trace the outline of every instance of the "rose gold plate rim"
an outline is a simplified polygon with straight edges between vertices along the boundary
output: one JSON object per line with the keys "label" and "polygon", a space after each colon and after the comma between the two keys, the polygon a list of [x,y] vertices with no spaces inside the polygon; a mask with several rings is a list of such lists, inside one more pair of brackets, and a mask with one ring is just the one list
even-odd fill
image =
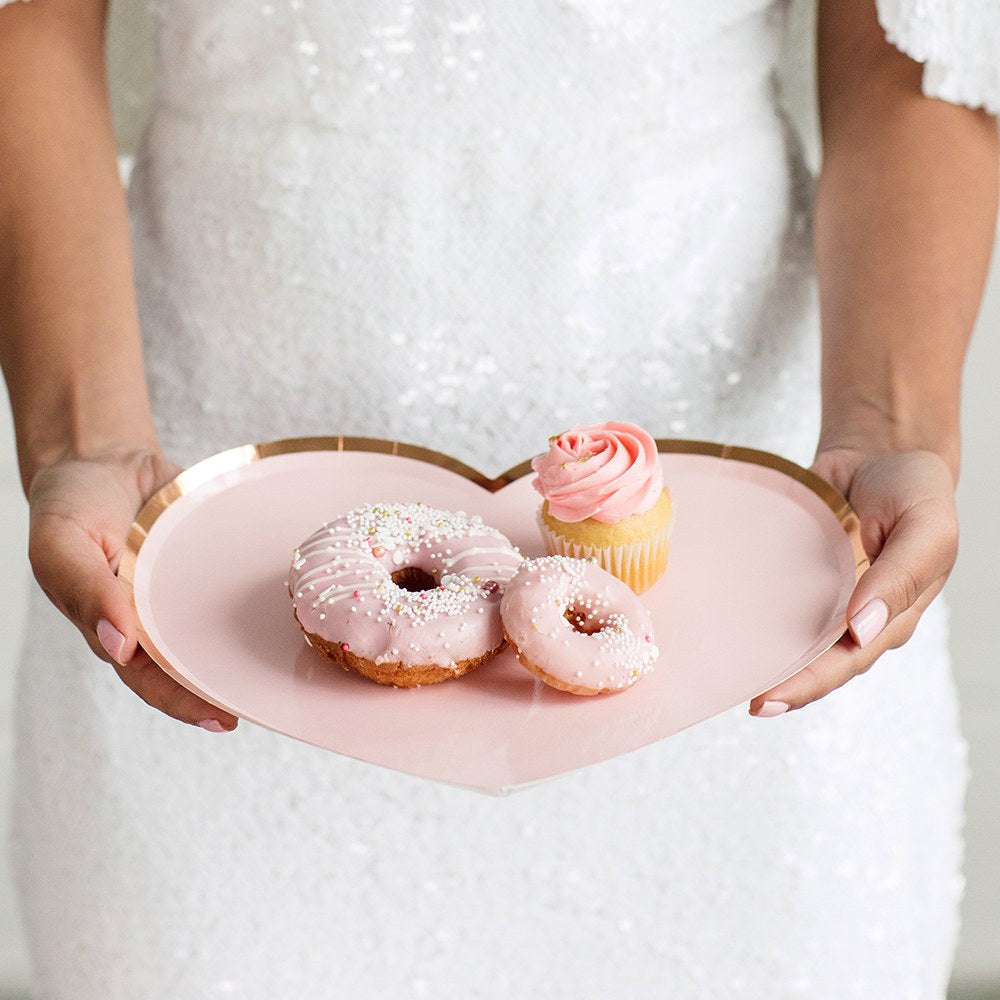
{"label": "rose gold plate rim", "polygon": [[[231,448],[206,458],[189,467],[155,493],[140,510],[129,531],[118,569],[118,577],[125,584],[135,609],[133,590],[136,564],[142,546],[156,522],[171,504],[221,475],[271,457],[301,452],[367,452],[405,457],[446,469],[493,493],[531,473],[531,459],[525,460],[493,479],[461,461],[429,448],[385,439],[348,436],[315,436],[289,438]],[[752,448],[696,440],[657,438],[656,443],[660,454],[696,454],[761,466],[781,473],[805,486],[824,502],[840,523],[851,544],[855,559],[857,579],[870,565],[862,543],[859,519],[847,499],[837,490],[814,472],[776,454]]]}

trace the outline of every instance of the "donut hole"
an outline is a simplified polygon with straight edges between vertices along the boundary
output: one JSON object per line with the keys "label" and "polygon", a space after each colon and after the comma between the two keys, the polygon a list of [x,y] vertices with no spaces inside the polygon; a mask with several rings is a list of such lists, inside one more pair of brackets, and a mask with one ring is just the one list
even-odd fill
{"label": "donut hole", "polygon": [[592,635],[600,632],[605,628],[605,624],[600,624],[596,615],[587,609],[580,609],[571,604],[565,611],[563,616],[577,633],[588,635]]}
{"label": "donut hole", "polygon": [[391,577],[392,582],[407,592],[421,592],[434,589],[439,585],[431,574],[417,566],[407,566],[392,572]]}

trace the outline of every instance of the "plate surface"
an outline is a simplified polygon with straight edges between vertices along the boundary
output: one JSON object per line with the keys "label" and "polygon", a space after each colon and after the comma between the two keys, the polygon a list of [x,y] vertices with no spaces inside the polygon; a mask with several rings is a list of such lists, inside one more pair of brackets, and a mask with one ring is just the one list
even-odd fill
{"label": "plate surface", "polygon": [[677,508],[668,572],[643,598],[652,611],[660,659],[654,672],[625,692],[587,699],[551,690],[522,669],[508,650],[464,679],[407,691],[382,687],[328,665],[305,643],[293,616],[285,582],[293,548],[326,520],[364,502],[421,500],[433,506],[476,513],[504,532],[528,557],[543,554],[535,522],[538,499],[526,464],[493,481],[453,460],[426,450],[369,439],[296,439],[234,449],[192,467],[153,497],[137,518],[118,574],[131,589],[144,647],[161,667],[187,687],[237,716],[323,748],[400,771],[499,794],[646,746],[747,700],[803,667],[843,635],[847,600],[866,565],[855,516],[841,496],[809,472],[767,453],[695,442],[659,441],[665,476]]}

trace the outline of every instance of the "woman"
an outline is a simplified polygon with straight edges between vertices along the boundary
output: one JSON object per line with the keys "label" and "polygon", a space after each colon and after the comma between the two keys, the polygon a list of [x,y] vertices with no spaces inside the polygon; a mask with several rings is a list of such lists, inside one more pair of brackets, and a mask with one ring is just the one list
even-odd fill
{"label": "woman", "polygon": [[[37,599],[20,683],[18,861],[41,997],[733,997],[943,997],[955,932],[963,762],[939,606],[925,613],[919,636],[899,653],[954,562],[960,363],[982,289],[996,217],[997,151],[995,112],[997,13],[984,1],[961,19],[940,6],[824,0],[817,19],[823,163],[813,207],[811,186],[772,85],[783,28],[781,5],[570,0],[505,9],[469,2],[175,2],[159,7],[159,94],[132,183],[132,250],[117,176],[103,80],[101,0],[31,0],[0,12],[3,355],[32,515],[31,558],[41,586],[118,676],[96,670],[71,627]],[[242,725],[176,686],[137,649],[135,621],[113,574],[131,516],[177,466],[234,443],[312,432],[369,433],[431,445],[490,471],[514,465],[566,424],[610,417],[638,421],[655,433],[735,441],[809,461],[852,498],[874,563],[849,604],[851,637],[750,705],[633,755],[498,802],[367,768]],[[822,337],[820,359],[811,278],[815,255]]]}

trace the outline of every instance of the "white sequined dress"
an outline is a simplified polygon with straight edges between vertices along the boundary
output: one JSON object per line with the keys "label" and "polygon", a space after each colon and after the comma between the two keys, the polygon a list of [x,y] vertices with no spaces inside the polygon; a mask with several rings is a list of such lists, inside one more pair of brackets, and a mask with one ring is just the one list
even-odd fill
{"label": "white sequined dress", "polygon": [[[131,190],[137,275],[153,401],[166,449],[182,464],[242,442],[316,433],[372,434],[434,446],[494,474],[543,449],[549,435],[582,420],[633,419],[659,436],[688,436],[764,447],[808,464],[817,432],[815,303],[809,259],[809,172],[776,97],[775,68],[786,22],[784,4],[754,0],[157,0],[159,83],[153,117],[137,160]],[[518,998],[593,1000],[942,1000],[956,934],[964,757],[940,609],[932,610],[910,646],[812,708],[777,720],[750,720],[744,706],[644,751],[499,799],[399,775],[320,751],[244,723],[234,736],[211,735],[155,715],[118,683],[39,596],[20,682],[15,850],[40,1000],[359,1000]],[[929,64],[925,82],[944,98],[996,105],[998,19],[991,0],[955,4],[894,0],[880,10],[895,41]]]}

